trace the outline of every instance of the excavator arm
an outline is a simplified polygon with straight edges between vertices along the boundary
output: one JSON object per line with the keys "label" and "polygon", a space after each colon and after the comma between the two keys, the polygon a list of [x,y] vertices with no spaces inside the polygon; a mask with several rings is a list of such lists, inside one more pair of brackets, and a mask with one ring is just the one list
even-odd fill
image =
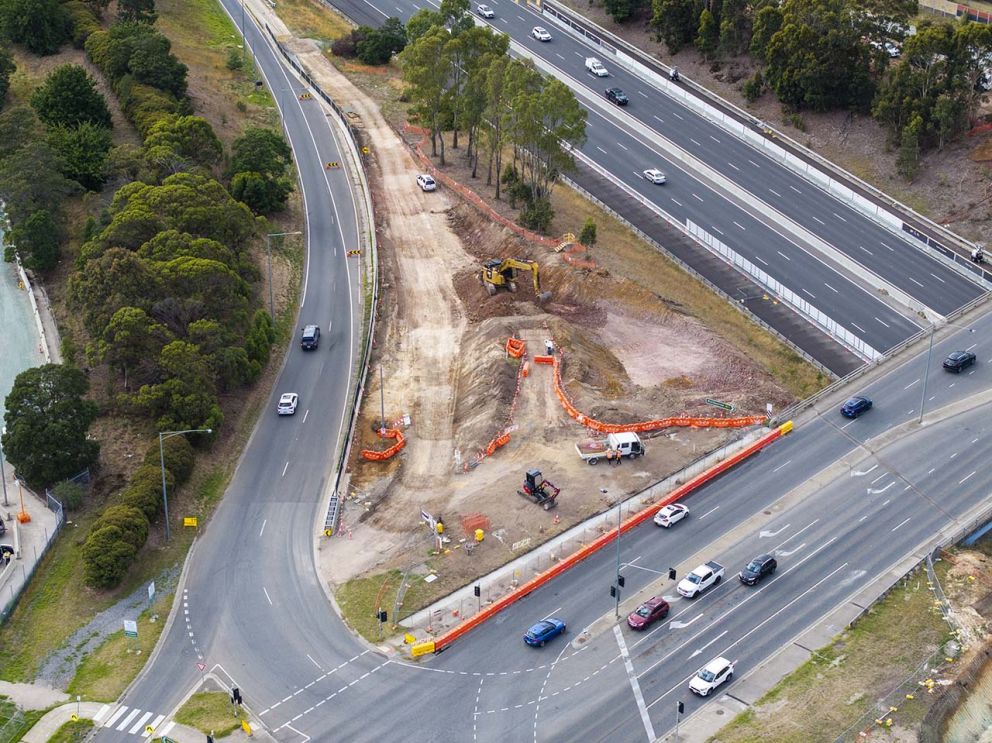
{"label": "excavator arm", "polygon": [[485,262],[480,278],[491,295],[495,293],[497,287],[505,286],[512,291],[516,290],[514,279],[516,270],[532,272],[534,291],[537,299],[543,302],[551,296],[547,293],[542,294],[540,286],[539,264],[535,261],[522,260],[514,258],[492,259]]}

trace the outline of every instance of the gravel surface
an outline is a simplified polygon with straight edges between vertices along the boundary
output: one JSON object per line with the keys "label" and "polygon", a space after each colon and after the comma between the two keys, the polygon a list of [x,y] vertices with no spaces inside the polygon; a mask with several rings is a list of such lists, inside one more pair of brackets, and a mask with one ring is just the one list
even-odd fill
{"label": "gravel surface", "polygon": [[[130,595],[97,615],[87,624],[79,629],[57,650],[49,654],[42,663],[35,681],[64,691],[74,677],[78,666],[86,656],[93,652],[112,634],[123,630],[123,619],[135,619],[148,606],[147,583]],[[180,573],[179,565],[155,577],[156,597],[175,591]]]}

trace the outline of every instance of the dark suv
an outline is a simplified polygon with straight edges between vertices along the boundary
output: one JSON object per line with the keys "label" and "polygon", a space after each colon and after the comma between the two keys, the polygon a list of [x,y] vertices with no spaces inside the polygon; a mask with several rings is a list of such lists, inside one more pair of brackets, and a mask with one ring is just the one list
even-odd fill
{"label": "dark suv", "polygon": [[615,87],[606,90],[605,93],[606,98],[613,103],[619,106],[626,106],[629,100],[626,94],[620,89]]}
{"label": "dark suv", "polygon": [[764,554],[758,556],[748,563],[746,567],[740,572],[739,577],[740,581],[747,585],[755,585],[765,577],[774,573],[777,567],[777,562],[774,557],[768,554]]}
{"label": "dark suv", "polygon": [[320,335],[320,328],[315,325],[308,325],[303,328],[302,335],[301,346],[303,350],[315,350],[318,348]]}
{"label": "dark suv", "polygon": [[957,351],[950,354],[943,362],[943,368],[946,370],[959,373],[976,362],[976,354],[966,351]]}

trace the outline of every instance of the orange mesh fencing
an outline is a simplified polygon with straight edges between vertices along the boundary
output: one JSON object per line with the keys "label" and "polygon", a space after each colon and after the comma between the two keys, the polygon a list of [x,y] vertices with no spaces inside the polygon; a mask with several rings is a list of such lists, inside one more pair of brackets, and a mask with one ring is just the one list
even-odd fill
{"label": "orange mesh fencing", "polygon": [[405,438],[399,429],[379,429],[377,432],[381,438],[392,439],[396,439],[396,444],[381,452],[373,450],[362,450],[361,454],[366,459],[372,461],[383,461],[390,458],[404,448],[405,444]]}

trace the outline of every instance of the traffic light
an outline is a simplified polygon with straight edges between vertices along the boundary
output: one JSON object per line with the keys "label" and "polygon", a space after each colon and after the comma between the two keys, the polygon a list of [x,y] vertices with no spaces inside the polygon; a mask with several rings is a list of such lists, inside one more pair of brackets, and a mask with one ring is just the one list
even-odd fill
{"label": "traffic light", "polygon": [[207,743],[214,743],[214,739],[213,736],[208,734],[206,737],[207,739]]}
{"label": "traffic light", "polygon": [[615,585],[611,585],[610,588],[610,594],[611,598],[616,598],[617,594],[617,588]]}
{"label": "traffic light", "polygon": [[678,701],[677,705],[678,713],[683,715],[684,711],[684,705],[682,701]]}
{"label": "traffic light", "polygon": [[481,586],[479,585],[475,585],[474,588],[474,593],[475,597],[481,597]]}
{"label": "traffic light", "polygon": [[387,620],[387,610],[380,610],[377,615],[378,621],[384,624]]}
{"label": "traffic light", "polygon": [[669,580],[673,580],[673,582],[676,578],[676,572],[675,568],[669,568],[668,572],[668,576]]}
{"label": "traffic light", "polygon": [[238,687],[234,687],[232,690],[232,699],[234,703],[239,705],[242,704],[242,697],[240,691]]}
{"label": "traffic light", "polygon": [[619,587],[622,588],[625,586],[625,580],[624,576],[618,574],[617,578],[617,582]]}

